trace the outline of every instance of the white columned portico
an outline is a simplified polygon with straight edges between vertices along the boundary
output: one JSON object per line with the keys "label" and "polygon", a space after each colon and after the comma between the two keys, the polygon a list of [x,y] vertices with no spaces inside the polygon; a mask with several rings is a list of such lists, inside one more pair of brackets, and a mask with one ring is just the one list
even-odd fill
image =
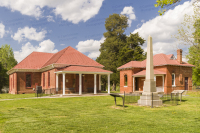
{"label": "white columned portico", "polygon": [[99,73],[99,89],[101,92],[101,75]]}
{"label": "white columned portico", "polygon": [[162,77],[163,82],[162,87],[163,85],[163,93],[164,91],[164,74]]}
{"label": "white columned portico", "polygon": [[65,73],[63,73],[63,95],[65,95]]}
{"label": "white columned portico", "polygon": [[83,74],[79,73],[79,95],[82,95],[82,75]]}
{"label": "white columned portico", "polygon": [[94,93],[95,95],[97,91],[96,82],[96,74],[94,74]]}
{"label": "white columned portico", "polygon": [[108,94],[110,94],[110,74],[108,74]]}
{"label": "white columned portico", "polygon": [[133,92],[135,92],[135,77],[133,75]]}
{"label": "white columned portico", "polygon": [[56,73],[56,91],[58,91],[58,73]]}

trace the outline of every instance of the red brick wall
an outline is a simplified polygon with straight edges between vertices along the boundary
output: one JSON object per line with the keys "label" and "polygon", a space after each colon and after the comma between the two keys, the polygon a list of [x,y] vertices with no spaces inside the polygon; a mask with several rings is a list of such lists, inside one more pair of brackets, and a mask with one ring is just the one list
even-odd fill
{"label": "red brick wall", "polygon": [[156,87],[162,87],[163,85],[163,81],[162,76],[156,76]]}
{"label": "red brick wall", "polygon": [[[9,82],[10,80],[9,86],[10,90],[9,93],[14,94],[30,93],[34,93],[33,88],[35,88],[35,83],[39,83],[37,84],[40,85],[40,73],[36,72],[38,73],[32,73],[20,72],[16,72],[18,73],[14,73],[10,75],[9,76]],[[31,74],[31,86],[30,88],[26,88],[26,74]],[[14,76],[14,91],[13,88],[13,83],[11,83],[11,79],[13,82],[13,74]]]}
{"label": "red brick wall", "polygon": [[[132,92],[133,90],[133,80],[132,76],[133,74],[133,70],[131,69],[129,70],[124,70],[120,71],[120,93],[123,93],[124,91],[127,92]],[[126,87],[124,83],[126,82],[125,81],[125,80],[124,76],[127,75],[127,85]]]}
{"label": "red brick wall", "polygon": [[145,81],[145,77],[138,77],[137,87],[138,86],[139,87],[139,91],[143,91],[144,81]]}
{"label": "red brick wall", "polygon": [[9,75],[9,93],[12,94],[17,94],[17,73],[12,73],[14,74]]}
{"label": "red brick wall", "polygon": [[[173,66],[157,66],[159,67],[155,67],[154,69],[165,72],[166,74],[164,77],[164,92],[166,93],[170,93],[174,90],[185,90],[185,81],[184,83],[185,77],[188,77],[188,90],[192,90],[192,69],[191,67]],[[129,70],[121,70],[120,73],[120,92],[123,93],[124,91],[127,92],[132,92],[133,88],[133,83],[132,85],[133,80],[132,77],[133,73],[136,73],[142,70],[142,69],[131,69]],[[138,77],[138,81],[137,85],[139,89],[140,92],[141,90],[142,92],[143,88],[144,77]],[[156,81],[156,85],[157,87],[162,86],[162,82],[163,82],[162,76],[157,76]],[[126,87],[124,87],[124,75],[127,74],[128,78],[128,86]],[[177,86],[172,86],[172,73],[175,73],[175,85]],[[131,78],[131,82],[130,80]]]}
{"label": "red brick wall", "polygon": [[[184,83],[185,77],[188,77],[188,90],[192,90],[192,68],[190,67],[173,66],[167,66],[168,71],[167,72],[166,78],[167,82],[165,84],[165,88],[168,88],[166,89],[168,90],[165,89],[165,93],[169,93],[174,90],[185,90],[185,81]],[[172,73],[175,73],[175,87],[172,87]]]}
{"label": "red brick wall", "polygon": [[[55,71],[55,69],[52,69],[41,73],[40,77],[41,75],[40,83],[41,81],[41,85],[43,89],[56,88],[56,74],[54,73]],[[49,81],[48,75],[50,71],[50,87],[48,83]],[[43,77],[45,73],[45,84],[44,86],[43,80],[44,82]]]}

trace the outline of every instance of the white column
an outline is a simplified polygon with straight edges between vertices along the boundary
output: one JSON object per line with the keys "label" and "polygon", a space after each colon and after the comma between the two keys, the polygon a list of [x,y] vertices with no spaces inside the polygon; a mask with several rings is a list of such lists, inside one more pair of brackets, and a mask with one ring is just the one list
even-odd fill
{"label": "white column", "polygon": [[156,76],[154,76],[154,81],[156,81]]}
{"label": "white column", "polygon": [[135,77],[133,75],[133,92],[135,92]]}
{"label": "white column", "polygon": [[63,95],[65,95],[65,73],[63,73]]}
{"label": "white column", "polygon": [[97,91],[96,84],[96,74],[94,74],[94,93],[95,95]]}
{"label": "white column", "polygon": [[82,95],[82,74],[79,73],[79,95]]}
{"label": "white column", "polygon": [[108,74],[108,94],[110,94],[110,74]]}
{"label": "white column", "polygon": [[164,75],[162,76],[163,82],[163,93],[164,91]]}
{"label": "white column", "polygon": [[56,91],[58,91],[58,74],[56,72]]}
{"label": "white column", "polygon": [[101,75],[99,73],[99,89],[101,92]]}

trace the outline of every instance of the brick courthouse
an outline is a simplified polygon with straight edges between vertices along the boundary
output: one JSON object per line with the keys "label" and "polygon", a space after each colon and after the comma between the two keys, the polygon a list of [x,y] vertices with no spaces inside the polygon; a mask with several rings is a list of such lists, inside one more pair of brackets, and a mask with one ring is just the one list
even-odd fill
{"label": "brick courthouse", "polygon": [[[154,74],[154,79],[156,82],[156,88],[158,92],[161,92],[170,93],[174,90],[192,90],[192,69],[193,65],[187,63],[182,61],[182,50],[178,48],[177,53],[177,60],[173,54],[168,55],[162,54],[157,54],[153,56]],[[120,72],[120,91],[121,93],[125,91],[126,92],[143,91],[143,85],[145,78],[146,70],[146,60],[142,61],[131,61],[120,67],[118,69]]]}
{"label": "brick courthouse", "polygon": [[101,84],[100,86],[101,79],[101,75],[107,75],[108,79],[108,93],[110,93],[110,75],[112,72],[103,69],[104,66],[91,59],[70,46],[54,54],[52,53],[37,52],[33,52],[29,55],[17,65],[7,72],[9,75],[9,93],[14,94],[30,93],[34,93],[33,88],[36,88],[37,85],[42,87],[44,89],[54,88],[57,93],[65,94],[68,93],[79,93],[79,94],[91,92],[95,94],[101,90]]}

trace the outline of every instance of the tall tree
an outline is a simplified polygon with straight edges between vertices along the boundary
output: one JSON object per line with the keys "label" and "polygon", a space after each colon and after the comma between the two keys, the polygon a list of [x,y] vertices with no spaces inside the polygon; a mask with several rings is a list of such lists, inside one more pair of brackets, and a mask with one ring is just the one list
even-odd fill
{"label": "tall tree", "polygon": [[0,50],[0,77],[1,75],[0,80],[0,85],[1,83],[0,90],[1,90],[3,86],[8,86],[9,84],[9,76],[5,73],[17,64],[17,61],[15,60],[12,48],[11,49],[10,45],[5,44],[4,46],[3,44]]}
{"label": "tall tree", "polygon": [[4,69],[9,70],[17,64],[17,61],[15,60],[12,48],[11,49],[10,45],[6,44],[4,45],[2,45],[0,52],[0,61],[4,68]]}
{"label": "tall tree", "polygon": [[[120,79],[119,72],[117,69],[118,67],[132,60],[140,60],[144,59],[144,52],[141,48],[140,46],[142,46],[144,42],[144,40],[143,39],[139,37],[138,33],[134,34],[130,34],[128,38],[124,32],[128,26],[127,22],[128,20],[127,16],[116,14],[112,14],[106,19],[105,23],[105,27],[107,32],[104,33],[105,41],[101,44],[100,51],[100,56],[95,60],[105,66],[105,69],[108,70],[112,71],[113,73],[111,76],[111,82],[113,85],[112,90],[116,90],[116,84],[119,83],[119,77]],[[103,80],[106,81],[106,79]]]}
{"label": "tall tree", "polygon": [[184,20],[179,27],[177,35],[174,35],[174,37],[178,39],[179,43],[179,44],[183,45],[183,44],[189,47],[189,51],[186,57],[188,59],[188,63],[195,65],[195,66],[193,69],[193,76],[192,74],[193,80],[193,84],[196,85],[200,85],[200,48],[200,9],[196,5],[197,3],[193,5],[194,15],[191,16],[186,14],[184,17]]}
{"label": "tall tree", "polygon": [[7,73],[6,75],[7,70],[3,68],[3,66],[0,61],[0,94],[2,92],[2,88],[7,85],[8,85],[8,78],[9,80]]}
{"label": "tall tree", "polygon": [[[183,0],[156,0],[156,3],[158,4],[154,4],[155,7],[159,7],[162,9],[158,11],[159,13],[159,15],[163,15],[166,11],[174,7],[180,3],[181,1],[185,1]],[[200,0],[193,0],[193,4],[198,3]]]}

